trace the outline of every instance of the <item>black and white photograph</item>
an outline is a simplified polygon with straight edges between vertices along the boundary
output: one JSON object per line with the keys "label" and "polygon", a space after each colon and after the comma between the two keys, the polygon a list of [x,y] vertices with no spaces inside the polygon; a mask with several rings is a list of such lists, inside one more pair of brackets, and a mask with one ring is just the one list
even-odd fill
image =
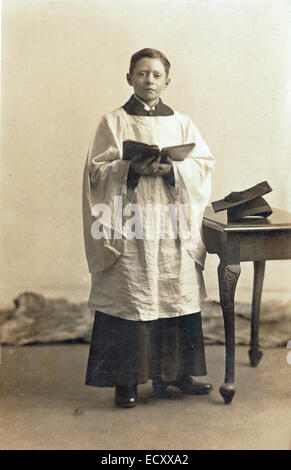
{"label": "black and white photograph", "polygon": [[291,2],[287,0],[1,0],[1,146],[0,201],[1,234],[0,323],[0,450],[96,451],[96,464],[135,467],[144,464],[193,464],[196,451],[291,450]]}

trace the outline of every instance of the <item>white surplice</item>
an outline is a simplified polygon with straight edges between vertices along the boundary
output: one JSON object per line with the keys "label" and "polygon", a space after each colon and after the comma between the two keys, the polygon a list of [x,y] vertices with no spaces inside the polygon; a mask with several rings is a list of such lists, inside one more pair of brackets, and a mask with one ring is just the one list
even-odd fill
{"label": "white surplice", "polygon": [[[102,117],[89,149],[84,171],[83,190],[83,210],[85,249],[92,282],[88,305],[93,309],[128,320],[146,321],[191,314],[201,310],[201,302],[206,296],[202,272],[206,253],[201,237],[202,215],[211,195],[211,171],[214,165],[214,158],[199,131],[190,118],[175,111],[172,115],[162,116],[144,116],[128,114],[122,107]],[[128,139],[158,145],[160,148],[194,142],[195,147],[184,161],[173,162],[175,186],[171,186],[162,176],[141,176],[137,186],[133,191],[127,189],[127,181],[129,162],[122,159],[122,149],[123,141]],[[191,209],[191,236],[187,238],[179,228],[180,223],[178,218],[178,236],[161,238],[158,215],[150,238],[144,236],[147,223],[150,219],[146,215],[149,205],[163,207],[174,204],[179,215],[179,204]],[[142,230],[137,237],[133,237],[126,229],[125,221],[133,214],[138,215],[138,221],[142,220]],[[96,237],[96,221],[100,227],[100,219],[104,228],[102,238]],[[104,212],[100,211],[103,206]]]}

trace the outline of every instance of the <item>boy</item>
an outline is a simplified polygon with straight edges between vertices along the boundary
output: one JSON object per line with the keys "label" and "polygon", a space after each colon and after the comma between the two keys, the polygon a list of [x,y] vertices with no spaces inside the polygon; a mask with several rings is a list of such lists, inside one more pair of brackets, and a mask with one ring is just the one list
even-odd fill
{"label": "boy", "polygon": [[[137,386],[151,379],[155,396],[166,397],[168,385],[179,387],[184,394],[208,394],[212,388],[211,384],[194,382],[191,376],[207,375],[206,369],[201,319],[201,301],[206,297],[202,273],[205,257],[205,248],[201,239],[202,216],[210,197],[211,187],[211,171],[215,160],[196,127],[188,117],[174,111],[162,102],[160,96],[170,83],[168,59],[158,50],[145,48],[132,56],[127,81],[135,92],[125,105],[103,117],[91,144],[84,171],[83,190],[83,214],[86,255],[92,280],[89,306],[96,310],[86,376],[86,385],[115,388],[115,404],[126,409],[135,406],[137,398]],[[183,161],[173,161],[169,156],[145,158],[139,153],[130,160],[124,159],[122,143],[127,140],[134,140],[160,148],[195,143],[194,148]],[[171,235],[161,234],[162,215],[154,210],[149,217],[147,210],[154,207],[174,208],[180,219],[170,219],[173,224]],[[133,211],[137,216],[122,224]],[[191,230],[183,230],[189,223],[191,213]],[[135,224],[135,234],[131,229]]]}

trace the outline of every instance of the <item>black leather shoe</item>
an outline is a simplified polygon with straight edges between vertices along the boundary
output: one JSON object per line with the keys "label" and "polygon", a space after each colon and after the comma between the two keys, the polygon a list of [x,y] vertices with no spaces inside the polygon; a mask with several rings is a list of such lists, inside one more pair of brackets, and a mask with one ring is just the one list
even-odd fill
{"label": "black leather shoe", "polygon": [[169,382],[169,385],[175,386],[179,388],[182,392],[183,394],[190,395],[203,395],[208,394],[212,391],[213,387],[210,383],[207,383],[195,382],[190,375],[186,375],[181,377],[176,381],[173,381]]}
{"label": "black leather shoe", "polygon": [[129,385],[125,386],[116,386],[115,389],[115,403],[118,407],[125,408],[131,408],[135,406],[136,405],[137,393],[137,386],[135,385]]}

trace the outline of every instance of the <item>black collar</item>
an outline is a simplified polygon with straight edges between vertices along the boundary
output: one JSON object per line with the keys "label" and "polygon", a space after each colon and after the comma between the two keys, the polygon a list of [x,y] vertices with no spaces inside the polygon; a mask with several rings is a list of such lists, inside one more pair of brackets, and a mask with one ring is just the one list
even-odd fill
{"label": "black collar", "polygon": [[169,116],[174,114],[174,111],[169,107],[163,103],[161,99],[159,101],[155,106],[155,110],[147,111],[144,108],[143,104],[139,101],[132,95],[128,101],[122,107],[127,113],[131,115],[146,116]]}

